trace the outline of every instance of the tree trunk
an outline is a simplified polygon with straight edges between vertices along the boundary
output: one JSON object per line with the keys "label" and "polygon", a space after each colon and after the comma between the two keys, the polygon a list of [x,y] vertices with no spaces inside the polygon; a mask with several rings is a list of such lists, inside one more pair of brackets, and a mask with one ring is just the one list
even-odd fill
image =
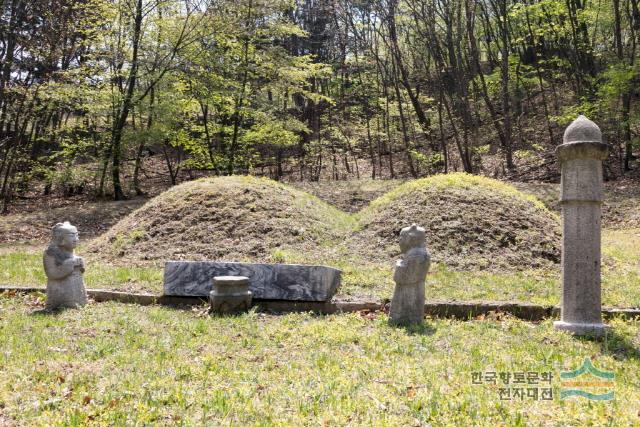
{"label": "tree trunk", "polygon": [[143,5],[142,0],[137,0],[134,23],[133,45],[132,46],[133,51],[131,64],[125,96],[122,102],[117,119],[114,122],[111,138],[112,154],[112,175],[114,195],[114,200],[124,200],[126,197],[123,191],[120,176],[122,149],[121,144],[123,131],[132,105],[132,99],[136,84],[138,68],[138,52],[141,36],[142,16],[142,9]]}

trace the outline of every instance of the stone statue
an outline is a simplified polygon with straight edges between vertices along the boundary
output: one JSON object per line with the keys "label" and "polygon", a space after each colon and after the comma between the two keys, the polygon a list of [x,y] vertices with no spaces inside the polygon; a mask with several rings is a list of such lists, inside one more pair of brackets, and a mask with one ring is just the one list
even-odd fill
{"label": "stone statue", "polygon": [[73,251],[79,241],[77,229],[68,222],[55,224],[52,231],[52,242],[44,253],[43,260],[45,273],[48,279],[46,290],[47,299],[46,308],[50,310],[62,307],[73,308],[85,305],[87,301],[87,296],[83,281],[83,275],[85,268],[83,258],[74,255]]}
{"label": "stone statue", "polygon": [[399,240],[400,247],[403,254],[403,259],[397,261],[395,266],[394,279],[396,285],[391,303],[389,320],[391,324],[401,325],[422,324],[424,316],[425,292],[425,280],[430,264],[430,257],[426,247],[426,235],[424,229],[414,224],[401,230]]}

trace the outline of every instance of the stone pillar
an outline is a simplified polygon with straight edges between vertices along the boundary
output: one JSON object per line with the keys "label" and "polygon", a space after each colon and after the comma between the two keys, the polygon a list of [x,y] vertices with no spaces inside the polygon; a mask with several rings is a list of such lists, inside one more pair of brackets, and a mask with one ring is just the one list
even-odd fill
{"label": "stone pillar", "polygon": [[561,169],[561,198],[563,227],[562,258],[562,297],[561,320],[553,323],[556,329],[565,330],[577,335],[602,335],[606,328],[601,319],[601,206],[603,198],[602,182],[603,178],[602,162],[608,155],[608,145],[603,143],[600,129],[596,124],[581,115],[565,130],[563,142],[556,150]]}

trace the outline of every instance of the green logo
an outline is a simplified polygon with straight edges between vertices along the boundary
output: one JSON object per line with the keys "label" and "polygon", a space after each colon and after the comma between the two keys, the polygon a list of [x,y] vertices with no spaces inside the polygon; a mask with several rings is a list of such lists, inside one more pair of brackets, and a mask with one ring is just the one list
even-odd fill
{"label": "green logo", "polygon": [[[561,381],[561,391],[560,396],[562,400],[573,396],[580,397],[584,397],[591,400],[605,401],[614,399],[614,391],[610,389],[614,386],[615,373],[600,370],[593,366],[592,362],[589,358],[585,358],[581,367],[575,370],[560,373]],[[578,378],[585,376],[587,378]]]}

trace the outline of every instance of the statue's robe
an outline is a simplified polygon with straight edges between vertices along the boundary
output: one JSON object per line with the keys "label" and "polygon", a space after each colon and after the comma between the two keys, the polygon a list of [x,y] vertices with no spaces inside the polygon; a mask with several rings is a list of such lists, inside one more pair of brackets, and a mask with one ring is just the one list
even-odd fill
{"label": "statue's robe", "polygon": [[389,315],[391,323],[405,325],[422,323],[424,316],[425,292],[425,280],[430,264],[430,258],[426,248],[422,247],[409,249],[402,259],[397,261],[394,275],[395,287]]}

